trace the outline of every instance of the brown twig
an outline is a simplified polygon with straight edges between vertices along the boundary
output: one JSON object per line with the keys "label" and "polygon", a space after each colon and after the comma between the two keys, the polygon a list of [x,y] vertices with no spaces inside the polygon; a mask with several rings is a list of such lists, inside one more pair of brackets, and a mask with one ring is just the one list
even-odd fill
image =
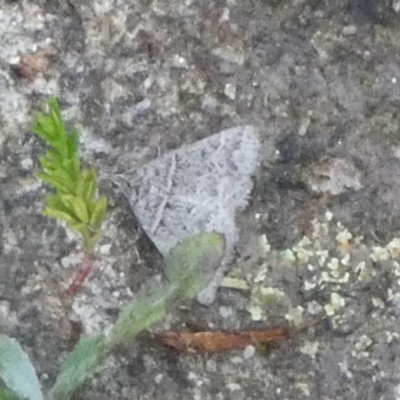
{"label": "brown twig", "polygon": [[235,333],[221,332],[208,332],[186,333],[182,333],[170,331],[157,334],[155,338],[163,344],[173,347],[178,350],[193,353],[213,353],[238,349],[242,349],[249,345],[258,345],[290,339],[290,330],[285,328],[277,328],[275,329],[244,331]]}
{"label": "brown twig", "polygon": [[169,331],[159,333],[151,336],[153,341],[177,349],[177,350],[192,353],[212,353],[242,349],[249,345],[257,346],[290,339],[293,334],[303,332],[325,320],[327,316],[323,315],[315,318],[310,323],[298,328],[277,328],[261,330],[255,330],[235,332],[215,332],[207,331],[194,333]]}

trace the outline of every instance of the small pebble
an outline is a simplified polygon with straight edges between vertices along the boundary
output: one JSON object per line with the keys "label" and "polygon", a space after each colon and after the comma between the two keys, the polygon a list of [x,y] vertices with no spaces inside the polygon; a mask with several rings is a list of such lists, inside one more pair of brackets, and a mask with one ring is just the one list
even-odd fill
{"label": "small pebble", "polygon": [[234,84],[228,83],[225,86],[224,90],[224,94],[231,100],[235,100],[236,96],[236,87]]}
{"label": "small pebble", "polygon": [[298,133],[301,136],[305,136],[307,132],[311,122],[309,118],[306,118],[302,120],[299,128]]}
{"label": "small pebble", "polygon": [[356,34],[357,30],[357,27],[354,25],[350,25],[345,27],[342,29],[342,34],[345,36],[350,36]]}
{"label": "small pebble", "polygon": [[111,244],[105,244],[100,247],[100,254],[104,255],[108,255],[110,254]]}
{"label": "small pebble", "polygon": [[30,158],[26,158],[20,162],[21,167],[24,171],[28,171],[32,169],[33,165],[33,160]]}
{"label": "small pebble", "polygon": [[317,354],[319,346],[319,342],[318,341],[314,341],[314,342],[306,340],[304,345],[300,348],[300,352],[303,354],[313,357]]}
{"label": "small pebble", "polygon": [[249,313],[250,312],[252,320],[255,321],[260,321],[262,318],[262,310],[259,306],[255,306],[248,309]]}
{"label": "small pebble", "polygon": [[252,345],[248,345],[244,350],[243,354],[243,358],[245,359],[249,359],[253,357],[255,353],[255,347]]}
{"label": "small pebble", "polygon": [[172,62],[172,66],[176,68],[188,69],[189,67],[186,59],[176,54],[176,55],[173,56]]}
{"label": "small pebble", "polygon": [[231,307],[229,307],[221,306],[219,309],[220,314],[223,319],[227,318],[233,315],[233,311]]}
{"label": "small pebble", "polygon": [[232,392],[237,391],[241,389],[241,386],[239,384],[235,383],[229,383],[225,386]]}
{"label": "small pebble", "polygon": [[163,374],[159,373],[161,374],[157,374],[154,380],[156,384],[162,383],[161,382],[163,378]]}
{"label": "small pebble", "polygon": [[74,266],[78,264],[82,261],[82,255],[80,254],[72,253],[67,256],[63,257],[60,261],[62,267],[65,268],[69,268]]}

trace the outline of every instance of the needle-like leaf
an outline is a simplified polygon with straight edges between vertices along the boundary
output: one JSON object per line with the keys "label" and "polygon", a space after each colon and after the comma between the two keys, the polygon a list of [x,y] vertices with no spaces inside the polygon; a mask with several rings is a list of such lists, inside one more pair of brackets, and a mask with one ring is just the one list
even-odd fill
{"label": "needle-like leaf", "polygon": [[50,99],[48,103],[50,112],[38,115],[33,125],[33,131],[48,144],[49,148],[44,156],[40,157],[41,170],[37,177],[55,188],[56,194],[47,196],[47,206],[45,210],[46,215],[68,223],[69,227],[77,232],[83,237],[87,251],[92,252],[99,235],[101,225],[104,219],[107,208],[107,200],[103,198],[97,199],[97,176],[94,170],[81,169],[79,154],[79,131],[68,131],[63,121],[60,108],[56,99]]}

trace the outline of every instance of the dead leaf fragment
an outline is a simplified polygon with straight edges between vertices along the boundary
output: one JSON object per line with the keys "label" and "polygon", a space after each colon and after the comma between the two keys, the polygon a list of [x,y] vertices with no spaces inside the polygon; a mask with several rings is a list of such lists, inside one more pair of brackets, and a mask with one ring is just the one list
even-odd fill
{"label": "dead leaf fragment", "polygon": [[247,331],[235,333],[219,332],[208,332],[186,333],[182,333],[170,331],[161,333],[156,335],[156,339],[163,344],[169,346],[173,347],[177,350],[192,353],[213,353],[232,350],[243,349],[250,345],[259,345],[282,340],[286,340],[290,338],[290,334],[289,329],[281,328],[275,329]]}
{"label": "dead leaf fragment", "polygon": [[27,79],[31,81],[34,81],[36,77],[43,74],[47,69],[49,60],[48,58],[49,55],[43,51],[34,54],[26,55],[21,58],[20,63],[14,66],[14,70],[22,77]]}

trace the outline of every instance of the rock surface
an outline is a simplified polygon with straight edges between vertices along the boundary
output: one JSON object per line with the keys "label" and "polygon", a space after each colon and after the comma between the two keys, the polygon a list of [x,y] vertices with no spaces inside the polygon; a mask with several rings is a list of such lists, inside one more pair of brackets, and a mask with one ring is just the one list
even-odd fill
{"label": "rock surface", "polygon": [[53,384],[63,357],[71,350],[75,328],[70,324],[57,294],[73,273],[80,249],[77,237],[42,214],[47,189],[33,176],[44,146],[29,130],[34,115],[51,95],[59,96],[67,122],[82,132],[82,157],[100,173],[102,191],[110,197],[111,207],[99,245],[97,268],[76,298],[74,317],[88,333],[108,328],[124,305],[148,286],[162,279],[157,249],[141,232],[127,202],[110,188],[109,177],[142,166],[161,155],[234,126],[253,125],[260,130],[260,162],[248,208],[236,221],[241,233],[229,274],[238,289],[220,288],[215,303],[206,309],[194,303],[174,311],[158,329],[180,329],[194,324],[203,328],[235,330],[312,322],[324,314],[328,318],[265,352],[258,349],[250,356],[242,351],[202,357],[177,353],[139,343],[108,361],[74,398],[78,399],[205,400],[295,399],[400,400],[400,280],[399,241],[400,231],[400,162],[399,158],[400,38],[398,2],[389,0],[346,0],[325,2],[312,0],[220,1],[131,0],[123,1],[1,1],[0,11],[0,205],[0,330],[18,339],[31,356],[45,390]]}

